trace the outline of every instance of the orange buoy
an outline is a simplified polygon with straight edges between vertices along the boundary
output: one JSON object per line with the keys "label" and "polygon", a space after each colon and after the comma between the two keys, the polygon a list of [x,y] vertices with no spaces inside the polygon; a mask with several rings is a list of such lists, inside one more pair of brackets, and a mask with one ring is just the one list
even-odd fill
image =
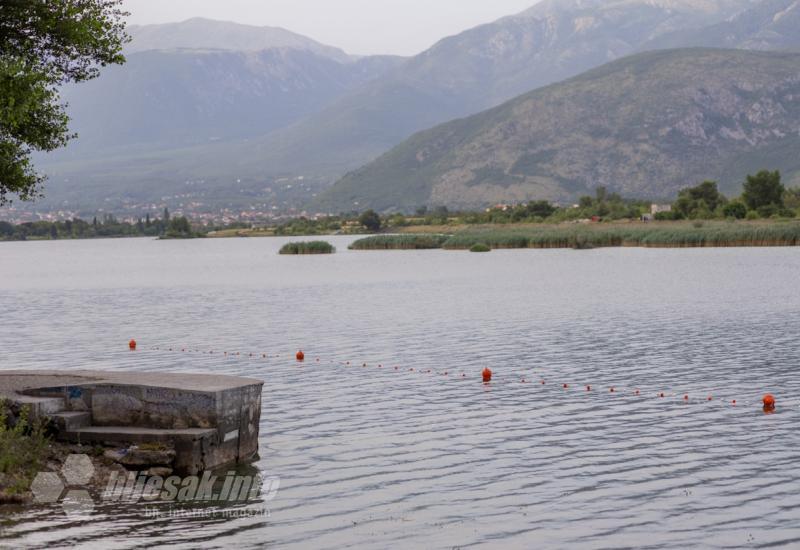
{"label": "orange buoy", "polygon": [[591,392],[591,386],[587,385],[586,387],[586,391],[589,392]]}
{"label": "orange buoy", "polygon": [[688,401],[689,400],[689,396],[687,395],[684,396],[684,401]]}
{"label": "orange buoy", "polygon": [[774,396],[770,394],[768,394],[763,397],[763,406],[765,412],[771,412],[775,410],[775,404],[776,402]]}
{"label": "orange buoy", "polygon": [[708,401],[712,401],[713,400],[713,396],[709,396],[707,399]]}
{"label": "orange buoy", "polygon": [[640,391],[638,389],[636,390],[635,391],[635,395],[638,395],[636,396],[640,395]]}
{"label": "orange buoy", "polygon": [[304,361],[305,356],[303,351],[301,350],[296,353],[296,360],[301,362]]}
{"label": "orange buoy", "polygon": [[660,398],[664,398],[665,396],[665,395],[663,392],[659,394],[659,396]]}
{"label": "orange buoy", "polygon": [[129,348],[131,351],[135,351],[137,346],[137,343],[135,339],[131,339],[129,342]]}
{"label": "orange buoy", "polygon": [[491,381],[492,377],[492,372],[487,366],[482,372],[482,378],[484,383],[487,383]]}
{"label": "orange buoy", "polygon": [[569,385],[565,383],[564,385],[563,383],[563,388],[566,389],[570,388],[569,387]]}
{"label": "orange buoy", "polygon": [[542,380],[541,383],[541,385],[545,385],[546,384],[545,380]]}
{"label": "orange buoy", "polygon": [[615,392],[615,388],[611,387],[613,388],[610,388],[610,393],[614,393]]}
{"label": "orange buoy", "polygon": [[734,400],[732,401],[732,405],[736,406],[735,405],[738,403],[736,402],[738,401]]}

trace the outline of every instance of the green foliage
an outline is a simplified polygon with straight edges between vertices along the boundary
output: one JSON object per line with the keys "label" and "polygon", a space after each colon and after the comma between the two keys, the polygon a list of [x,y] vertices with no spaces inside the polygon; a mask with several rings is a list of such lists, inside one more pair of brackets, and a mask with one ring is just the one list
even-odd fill
{"label": "green foliage", "polygon": [[335,248],[330,243],[323,241],[313,241],[309,242],[299,242],[287,243],[280,249],[279,254],[284,255],[304,255],[327,254],[335,253]]}
{"label": "green foliage", "polygon": [[795,211],[800,210],[800,188],[795,188],[791,189],[787,189],[784,195],[784,204],[785,208]]}
{"label": "green foliage", "polygon": [[197,236],[192,230],[189,220],[185,217],[181,216],[181,217],[172,218],[169,223],[165,236],[167,238],[192,238]]}
{"label": "green foliage", "polygon": [[101,220],[95,219],[90,223],[78,218],[56,222],[43,221],[22,223],[17,225],[13,225],[7,222],[0,222],[0,240],[18,240],[77,239],[117,237],[154,236],[165,235],[170,225],[161,219],[150,220],[146,223],[141,219],[133,224],[119,221],[112,215],[108,214]]}
{"label": "green foliage", "polygon": [[477,253],[483,253],[490,252],[491,248],[487,245],[483,243],[477,243],[470,247],[470,252]]}
{"label": "green foliage", "polygon": [[435,249],[441,248],[444,243],[450,238],[446,235],[420,234],[403,234],[401,235],[382,235],[364,238],[356,241],[348,247],[352,250],[412,250]]}
{"label": "green foliage", "polygon": [[335,216],[330,216],[317,219],[309,219],[305,217],[299,217],[282,223],[274,228],[274,234],[280,236],[301,236],[322,235],[341,230],[343,221],[341,217]]}
{"label": "green foliage", "polygon": [[[784,194],[786,190],[781,181],[781,175],[779,171],[769,172],[771,171],[763,170],[754,175],[748,175],[744,184],[744,191],[742,195],[742,199],[751,210],[757,210],[762,217],[768,217],[773,214],[766,215],[767,209],[771,208],[775,211],[782,209],[784,206]],[[765,209],[762,215],[760,209]]]}
{"label": "green foliage", "polygon": [[380,230],[381,226],[381,220],[379,215],[373,210],[368,210],[363,212],[359,218],[360,224],[370,231],[376,232]]}
{"label": "green foliage", "polygon": [[742,246],[782,245],[793,246],[800,245],[800,223],[792,222],[786,223],[734,224],[722,222],[703,222],[698,228],[695,224],[679,223],[651,224],[599,224],[591,226],[576,225],[516,227],[505,229],[470,229],[459,232],[443,244],[444,249],[468,249],[477,244],[484,243],[493,248],[576,248],[581,249],[601,247],[630,246],[661,247]]}
{"label": "green foliage", "polygon": [[30,419],[30,409],[25,407],[15,412],[7,401],[0,401],[0,475],[0,501],[18,496],[28,490],[32,481],[36,474],[43,466],[46,458],[49,439],[46,434],[45,426],[41,421]]}
{"label": "green foliage", "polygon": [[70,137],[67,126],[68,119],[63,106],[59,103],[58,86],[68,82],[80,82],[96,77],[100,66],[125,62],[121,52],[126,39],[120,0],[70,0],[20,1],[2,2],[0,13],[0,205],[9,202],[8,194],[13,193],[25,200],[35,197],[43,177],[35,172],[30,157],[32,150],[51,151],[66,144]]}
{"label": "green foliage", "polygon": [[716,182],[710,181],[705,181],[697,186],[681,190],[677,199],[673,206],[673,211],[675,214],[675,219],[711,219],[715,217],[715,211],[726,203],[727,199],[720,193]]}
{"label": "green foliage", "polygon": [[745,204],[739,200],[735,200],[727,204],[723,207],[723,215],[727,218],[740,219],[744,219],[747,215],[747,208]]}

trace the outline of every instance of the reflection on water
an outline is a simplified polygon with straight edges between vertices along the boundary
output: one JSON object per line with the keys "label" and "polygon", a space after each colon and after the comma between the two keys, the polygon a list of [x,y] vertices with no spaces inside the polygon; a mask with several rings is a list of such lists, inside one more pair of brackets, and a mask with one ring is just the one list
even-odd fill
{"label": "reflection on water", "polygon": [[[339,254],[326,257],[279,257],[280,239],[171,241],[131,240],[0,244],[0,368],[110,368],[208,371],[264,378],[260,472],[282,480],[276,499],[246,505],[260,514],[189,517],[149,514],[143,505],[101,507],[90,517],[74,521],[47,507],[7,512],[0,530],[10,546],[146,547],[170,543],[185,547],[252,548],[268,545],[297,548],[494,546],[551,548],[582,547],[720,548],[800,545],[800,459],[798,351],[800,253],[794,249],[496,251],[487,256],[448,251],[348,253],[347,238],[334,238]],[[777,396],[776,414],[764,415],[760,398],[768,392]],[[483,386],[479,374],[487,365],[494,372],[491,385]],[[170,346],[218,353],[165,352]],[[131,336],[140,342],[140,352],[125,349]],[[299,365],[292,355],[302,347],[307,361]]]}

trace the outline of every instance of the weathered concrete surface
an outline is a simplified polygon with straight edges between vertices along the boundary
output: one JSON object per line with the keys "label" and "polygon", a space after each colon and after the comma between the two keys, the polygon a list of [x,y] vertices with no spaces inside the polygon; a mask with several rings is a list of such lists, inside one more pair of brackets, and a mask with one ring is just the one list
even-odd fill
{"label": "weathered concrete surface", "polygon": [[[198,374],[71,370],[67,371],[0,371],[0,395],[32,406],[34,413],[52,416],[63,428],[61,436],[71,440],[127,442],[170,441],[177,451],[176,469],[195,472],[249,459],[258,452],[258,435],[263,381],[231,376]],[[84,422],[85,416],[71,413],[89,413],[90,423]]]}

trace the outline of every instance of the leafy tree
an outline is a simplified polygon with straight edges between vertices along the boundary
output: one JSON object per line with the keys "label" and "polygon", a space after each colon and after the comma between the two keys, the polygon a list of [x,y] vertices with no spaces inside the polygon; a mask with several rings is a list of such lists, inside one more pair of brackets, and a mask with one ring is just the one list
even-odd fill
{"label": "leafy tree", "polygon": [[381,226],[381,222],[380,217],[374,210],[366,210],[359,218],[359,223],[369,230],[372,231],[376,231],[380,230]]}
{"label": "leafy tree", "polygon": [[763,170],[754,175],[748,175],[744,187],[744,192],[741,197],[751,210],[757,210],[762,209],[766,212],[770,206],[776,211],[784,208],[784,198],[785,188],[781,182],[781,175],[779,171],[769,172],[771,171]]}
{"label": "leafy tree", "polygon": [[790,188],[792,189],[787,189],[784,195],[784,203],[785,207],[789,209],[796,210],[800,209],[800,188]]}
{"label": "leafy tree", "polygon": [[8,193],[13,193],[23,200],[29,200],[38,195],[43,176],[35,172],[30,156],[33,150],[50,151],[65,145],[70,138],[65,107],[59,101],[58,86],[70,82],[79,82],[95,78],[103,65],[123,63],[122,48],[127,39],[122,19],[126,14],[121,8],[121,0],[3,0],[0,4],[0,204],[9,203]]}
{"label": "leafy tree", "polygon": [[716,182],[710,181],[706,181],[696,186],[681,190],[677,200],[673,205],[673,209],[681,218],[700,219],[709,219],[714,217],[714,213],[718,208],[726,203],[727,199],[720,193]]}
{"label": "leafy tree", "polygon": [[185,217],[179,217],[174,219],[170,223],[170,230],[181,233],[187,233],[191,232],[191,228],[188,219]]}

